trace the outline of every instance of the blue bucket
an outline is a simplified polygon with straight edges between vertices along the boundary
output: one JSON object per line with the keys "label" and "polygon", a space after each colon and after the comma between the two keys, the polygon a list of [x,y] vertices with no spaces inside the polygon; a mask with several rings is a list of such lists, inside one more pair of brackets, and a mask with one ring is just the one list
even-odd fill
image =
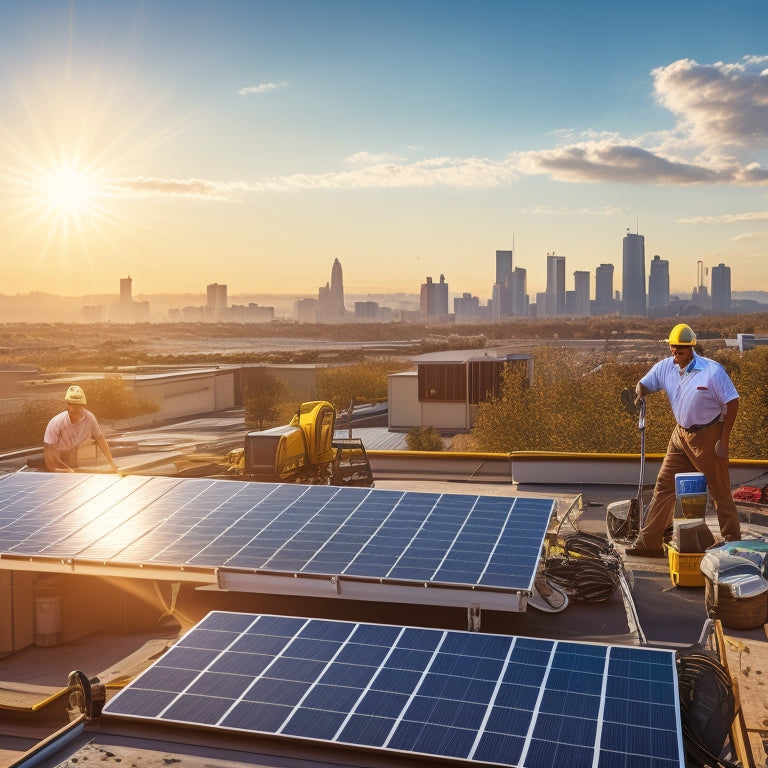
{"label": "blue bucket", "polygon": [[707,486],[705,477],[703,473],[695,472],[677,473],[675,479],[676,496],[683,496],[695,494],[707,494]]}

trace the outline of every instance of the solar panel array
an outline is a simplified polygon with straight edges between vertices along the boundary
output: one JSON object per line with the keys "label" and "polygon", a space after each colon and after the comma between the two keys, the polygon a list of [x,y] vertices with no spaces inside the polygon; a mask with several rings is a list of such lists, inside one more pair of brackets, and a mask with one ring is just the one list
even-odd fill
{"label": "solar panel array", "polygon": [[103,711],[107,715],[314,741],[383,751],[507,766],[620,766],[624,768],[680,768],[684,765],[674,653],[670,651],[462,632],[275,616],[214,612],[205,618],[162,657],[109,701]]}
{"label": "solar panel array", "polygon": [[552,499],[406,492],[365,488],[268,484],[223,480],[21,472],[0,479],[0,558],[4,554],[78,561],[236,569],[271,573],[345,575],[373,580],[479,586],[505,590],[530,590],[546,530],[556,506]]}

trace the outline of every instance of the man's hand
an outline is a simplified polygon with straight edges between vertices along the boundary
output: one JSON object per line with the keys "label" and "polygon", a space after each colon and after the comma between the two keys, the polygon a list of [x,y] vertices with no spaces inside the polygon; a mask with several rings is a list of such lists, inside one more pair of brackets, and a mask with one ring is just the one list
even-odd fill
{"label": "man's hand", "polygon": [[722,458],[727,458],[729,454],[729,447],[727,441],[718,440],[715,445],[715,453],[717,457]]}

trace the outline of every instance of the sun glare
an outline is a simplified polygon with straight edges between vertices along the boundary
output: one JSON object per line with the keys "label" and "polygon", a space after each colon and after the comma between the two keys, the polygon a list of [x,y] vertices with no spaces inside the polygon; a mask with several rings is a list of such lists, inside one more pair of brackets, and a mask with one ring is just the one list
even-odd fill
{"label": "sun glare", "polygon": [[41,191],[49,213],[74,216],[89,212],[92,208],[97,194],[97,186],[94,179],[90,175],[75,168],[68,168],[55,171],[44,181]]}

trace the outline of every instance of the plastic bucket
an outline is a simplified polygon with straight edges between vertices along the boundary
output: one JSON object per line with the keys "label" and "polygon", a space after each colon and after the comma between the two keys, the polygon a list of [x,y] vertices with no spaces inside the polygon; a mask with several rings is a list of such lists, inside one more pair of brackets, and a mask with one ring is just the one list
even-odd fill
{"label": "plastic bucket", "polygon": [[695,472],[677,473],[675,479],[676,496],[682,496],[696,494],[707,494],[707,485],[705,477],[703,473]]}

